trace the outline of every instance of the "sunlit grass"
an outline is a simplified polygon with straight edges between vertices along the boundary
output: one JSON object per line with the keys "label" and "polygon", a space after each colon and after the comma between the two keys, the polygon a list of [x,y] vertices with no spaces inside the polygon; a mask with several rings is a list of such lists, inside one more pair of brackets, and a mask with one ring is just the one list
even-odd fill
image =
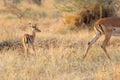
{"label": "sunlit grass", "polygon": [[[59,31],[58,30],[53,32],[45,31],[44,27],[40,26],[41,30],[44,30],[40,33],[37,33],[36,37],[35,46],[36,50],[35,54],[30,48],[30,53],[26,58],[24,52],[23,54],[23,49],[24,48],[20,49],[16,47],[13,51],[11,48],[7,50],[5,49],[1,51],[0,52],[0,60],[1,58],[0,67],[0,78],[3,79],[15,79],[19,80],[23,79],[35,79],[46,80],[44,79],[53,80],[67,80],[65,79],[72,80],[85,80],[83,79],[99,80],[103,79],[108,80],[112,79],[119,80],[120,78],[120,72],[119,68],[120,66],[119,64],[120,60],[119,58],[120,56],[119,51],[120,53],[119,46],[119,37],[112,37],[109,47],[107,49],[111,58],[112,58],[112,63],[110,63],[106,56],[104,52],[100,47],[102,43],[104,36],[101,37],[91,48],[85,60],[83,62],[82,58],[86,50],[88,41],[93,37],[94,33],[93,31],[83,30],[78,31],[80,32],[74,32],[74,31],[70,33],[68,32],[63,34],[59,33]],[[1,22],[1,29],[0,34],[1,34],[0,38],[1,38],[0,42],[5,41],[9,41],[13,43],[18,40],[19,41],[21,41],[21,38],[24,33],[29,33],[31,32],[27,32],[27,22],[23,23],[22,22],[22,26],[14,20],[10,22],[8,21],[7,20],[5,25],[5,21]],[[3,25],[5,27],[2,27],[2,23]],[[25,26],[26,28],[22,28]],[[14,25],[12,24],[17,23]],[[59,26],[61,25],[56,25]]]}
{"label": "sunlit grass", "polygon": [[[13,44],[13,46],[6,45],[8,47],[6,48],[2,48],[2,50],[0,50],[0,80],[120,80],[120,43],[119,45],[120,40],[119,37],[112,37],[110,43],[107,48],[109,54],[112,60],[110,62],[103,51],[100,46],[102,43],[104,36],[101,37],[91,48],[85,60],[82,59],[84,54],[87,47],[88,42],[92,39],[94,35],[94,31],[85,30],[81,30],[77,32],[71,28],[72,26],[69,27],[63,24],[62,19],[57,17],[60,16],[55,14],[56,10],[53,6],[54,0],[50,0],[44,4],[40,6],[38,6],[34,4],[29,5],[28,3],[22,3],[19,5],[20,9],[28,8],[32,9],[30,14],[27,14],[28,17],[37,17],[37,19],[27,18],[29,19],[24,19],[20,20],[11,14],[0,14],[0,44],[4,43],[5,42],[12,42],[9,44]],[[42,32],[36,34],[35,47],[36,51],[34,53],[31,48],[30,50],[30,54],[27,55],[29,56],[25,56],[25,54],[22,45],[21,47],[21,39],[24,33],[30,33],[28,26],[29,21],[30,22],[34,23],[38,23],[38,27],[40,28]],[[39,16],[33,13],[40,13],[41,17],[39,19]],[[4,9],[4,7],[0,7],[0,9]],[[16,42],[20,43],[16,46]],[[0,45],[0,48],[4,46],[4,45]],[[14,49],[11,47],[15,47]]]}
{"label": "sunlit grass", "polygon": [[[114,64],[109,63],[105,57],[100,57],[100,56],[96,58],[97,57],[86,57],[88,58],[84,61],[82,61],[82,53],[85,52],[79,49],[71,49],[67,48],[65,49],[61,47],[59,48],[50,48],[49,50],[37,49],[36,54],[36,55],[33,53],[26,57],[22,56],[25,54],[23,53],[22,52],[20,56],[19,53],[21,53],[16,50],[12,51],[12,50],[2,52],[5,53],[0,55],[1,59],[0,74],[2,76],[1,79],[10,79],[8,78],[15,79],[40,79],[45,80],[43,79],[56,80],[62,79],[64,80],[68,79],[71,80],[76,79],[74,80],[87,79],[95,79],[99,80],[103,79],[107,80],[111,79],[115,79],[119,80],[119,68],[120,66],[118,62],[120,61],[115,59],[112,61]],[[116,54],[118,54],[117,52]]]}
{"label": "sunlit grass", "polygon": [[[84,61],[82,59],[83,56],[86,48],[87,46],[87,40],[88,42],[90,37],[91,39],[93,35],[90,35],[94,33],[91,32],[90,34],[88,32],[86,33],[85,33],[82,31],[78,33],[64,34],[66,35],[61,34],[47,33],[43,33],[37,34],[37,37],[35,45],[36,47],[36,53],[32,52],[26,57],[25,57],[23,52],[18,49],[14,50],[11,50],[11,49],[7,51],[5,50],[1,52],[0,57],[1,60],[0,65],[0,75],[1,79],[15,79],[19,80],[23,79],[38,79],[43,80],[47,79],[52,80],[67,80],[65,79],[72,80],[85,80],[83,79],[99,80],[103,79],[108,80],[113,79],[118,80],[120,79],[119,75],[120,77],[119,71],[120,73],[119,66],[120,68],[119,61],[120,61],[119,56],[119,50],[116,48],[115,50],[114,46],[111,46],[112,48],[110,51],[108,46],[109,53],[112,59],[112,63],[111,64],[102,50],[99,46],[101,41],[101,39],[94,45],[92,47],[89,52],[89,53]],[[51,41],[52,39],[56,39],[57,41],[61,42],[58,48],[51,45],[53,43],[52,42],[47,44],[49,44],[49,48],[45,48],[39,47],[39,41],[43,40],[41,39]],[[80,44],[76,44],[76,48],[74,44],[75,43],[76,43],[76,42]],[[57,42],[54,43],[57,44]]]}

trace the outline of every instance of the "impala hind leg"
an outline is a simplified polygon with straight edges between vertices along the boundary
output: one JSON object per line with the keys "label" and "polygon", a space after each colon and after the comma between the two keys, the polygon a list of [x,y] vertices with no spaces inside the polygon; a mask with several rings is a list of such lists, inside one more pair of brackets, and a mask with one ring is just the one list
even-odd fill
{"label": "impala hind leg", "polygon": [[100,37],[102,35],[101,32],[98,32],[94,38],[88,43],[88,47],[86,51],[84,56],[83,57],[83,61],[87,55],[90,48]]}
{"label": "impala hind leg", "polygon": [[106,47],[111,37],[111,34],[107,35],[105,35],[105,38],[101,46],[101,47],[104,51],[109,60],[111,60],[111,59],[106,49]]}
{"label": "impala hind leg", "polygon": [[25,43],[23,41],[22,43],[24,50],[24,52],[27,52],[27,47]]}
{"label": "impala hind leg", "polygon": [[28,54],[29,50],[29,44],[25,44],[24,49],[24,53],[27,54]]}
{"label": "impala hind leg", "polygon": [[23,38],[22,44],[24,49],[24,53],[27,54],[28,54],[29,50],[29,43],[24,41],[24,40]]}

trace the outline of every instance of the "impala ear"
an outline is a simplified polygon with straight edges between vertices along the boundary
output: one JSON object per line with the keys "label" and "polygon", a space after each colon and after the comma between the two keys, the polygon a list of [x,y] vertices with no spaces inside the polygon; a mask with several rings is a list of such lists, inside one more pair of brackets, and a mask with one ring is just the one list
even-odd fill
{"label": "impala ear", "polygon": [[37,27],[38,25],[36,22],[35,26]]}
{"label": "impala ear", "polygon": [[27,24],[30,26],[28,27],[32,27],[32,23]]}

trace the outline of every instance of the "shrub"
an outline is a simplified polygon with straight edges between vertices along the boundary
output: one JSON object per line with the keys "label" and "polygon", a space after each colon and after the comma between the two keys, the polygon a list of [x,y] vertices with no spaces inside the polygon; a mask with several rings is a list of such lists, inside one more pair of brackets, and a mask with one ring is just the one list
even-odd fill
{"label": "shrub", "polygon": [[84,6],[77,10],[74,14],[68,13],[65,15],[62,16],[65,18],[65,24],[75,26],[79,28],[83,26],[81,26],[83,23],[88,25],[89,24],[90,24],[99,19],[104,17],[113,16],[113,11],[112,13],[110,6],[109,8],[109,4],[105,5],[102,4],[98,2],[95,3],[87,4],[87,6]]}

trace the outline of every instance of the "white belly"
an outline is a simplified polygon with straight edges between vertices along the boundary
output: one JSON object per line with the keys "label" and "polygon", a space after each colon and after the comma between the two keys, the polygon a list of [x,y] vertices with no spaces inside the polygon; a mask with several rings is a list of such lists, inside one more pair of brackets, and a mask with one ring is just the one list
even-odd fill
{"label": "white belly", "polygon": [[115,36],[120,36],[120,27],[114,27],[113,30],[112,35]]}

